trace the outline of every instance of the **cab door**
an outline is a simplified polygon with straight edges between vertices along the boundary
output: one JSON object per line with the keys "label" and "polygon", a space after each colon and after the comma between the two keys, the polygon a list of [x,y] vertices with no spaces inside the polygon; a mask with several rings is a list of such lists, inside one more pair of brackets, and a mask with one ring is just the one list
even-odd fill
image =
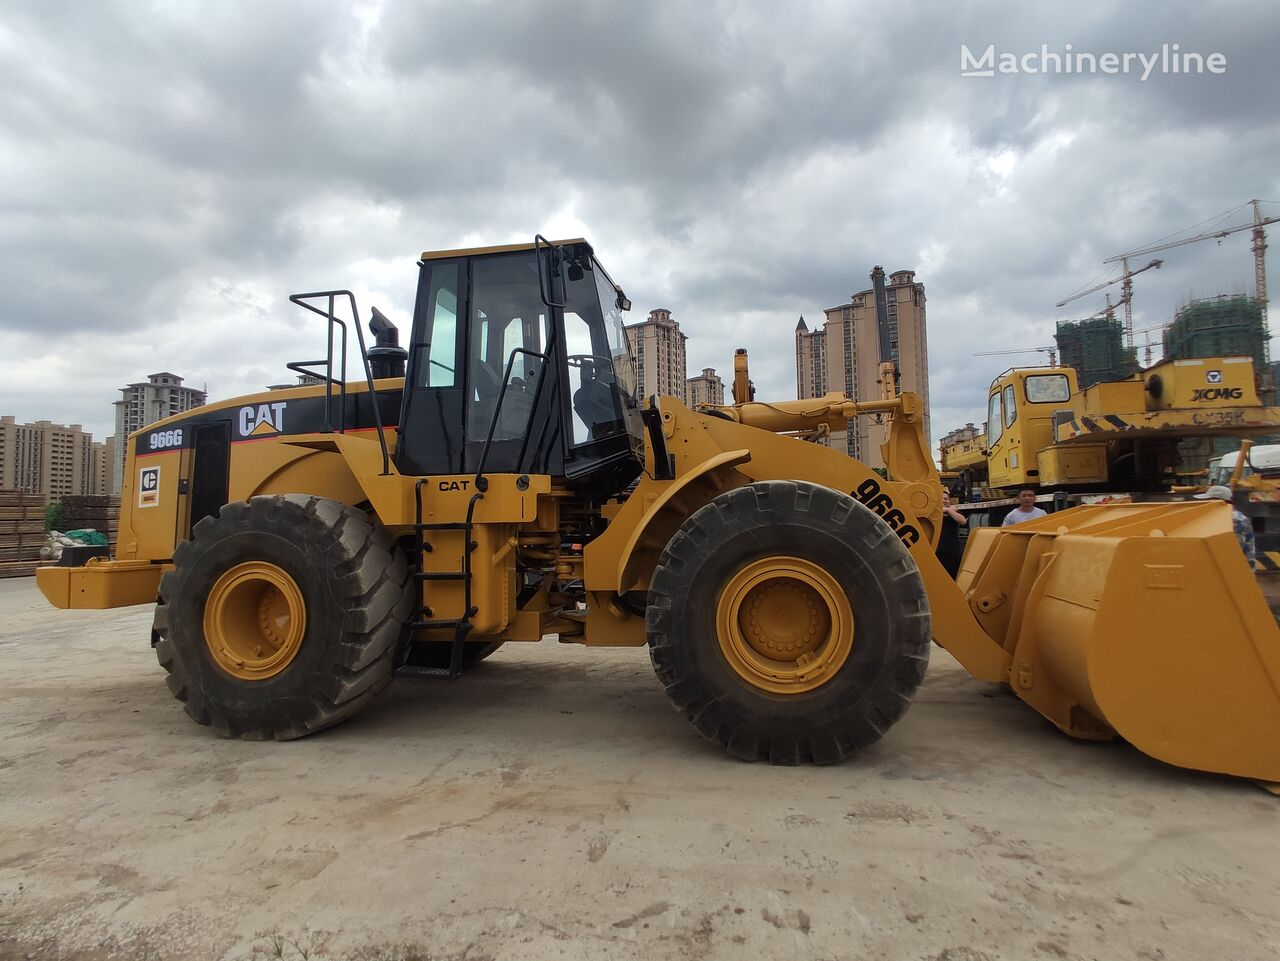
{"label": "cab door", "polygon": [[463,433],[465,388],[464,349],[467,260],[459,258],[422,261],[401,417],[396,459],[400,472],[411,475],[456,474],[463,473],[464,445]]}
{"label": "cab door", "polygon": [[989,396],[987,427],[987,450],[989,487],[1004,487],[1012,483],[1010,475],[1001,387],[996,387]]}
{"label": "cab door", "polygon": [[1017,388],[1017,380],[1005,385],[1002,390],[1003,426],[1003,439],[1004,457],[1009,485],[1022,485],[1028,482],[1027,473],[1028,466],[1034,469],[1034,451],[1032,451],[1033,464],[1027,465],[1023,441],[1024,425],[1019,419]]}
{"label": "cab door", "polygon": [[229,498],[231,420],[218,420],[191,425],[193,449],[191,460],[193,468],[189,476],[188,517],[179,524],[179,540],[190,536],[190,530],[205,517],[216,517]]}
{"label": "cab door", "polygon": [[531,251],[479,256],[472,261],[465,366],[467,378],[464,469],[469,473],[483,468],[486,473],[547,473],[560,471],[558,458],[552,463],[560,431],[555,388],[549,365],[551,310],[542,300],[538,284],[537,263]]}

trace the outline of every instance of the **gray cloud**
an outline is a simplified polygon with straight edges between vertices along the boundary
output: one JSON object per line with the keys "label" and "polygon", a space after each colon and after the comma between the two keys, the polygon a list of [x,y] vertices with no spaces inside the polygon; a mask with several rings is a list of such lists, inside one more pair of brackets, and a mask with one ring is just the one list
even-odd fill
{"label": "gray cloud", "polygon": [[[798,314],[820,323],[823,310],[865,286],[871,264],[916,268],[928,291],[935,432],[979,416],[985,383],[1014,357],[971,358],[973,351],[1049,344],[1055,321],[1099,310],[1101,294],[1056,311],[1053,303],[1105,272],[1100,260],[1259,196],[1279,201],[1274,110],[1280,77],[1270,64],[1280,9],[1223,3],[1150,7],[810,3],[786,9],[736,3],[691,4],[296,2],[169,5],[32,3],[0,16],[0,280],[7,294],[0,316],[0,412],[82,422],[105,435],[116,388],[155,369],[174,369],[222,397],[284,378],[283,361],[312,354],[322,332],[286,303],[290,291],[345,285],[407,323],[417,254],[422,249],[527,238],[535,232],[587,233],[641,312],[670,306],[689,336],[689,366],[728,369],[733,346],[749,346],[761,393],[788,397],[794,390],[790,337]],[[1153,51],[1166,41],[1229,58],[1224,77],[959,77],[959,44],[1024,52],[1071,42],[1077,51]],[[1137,327],[1162,323],[1185,298],[1252,286],[1247,235],[1170,252],[1165,267],[1136,281]]]}

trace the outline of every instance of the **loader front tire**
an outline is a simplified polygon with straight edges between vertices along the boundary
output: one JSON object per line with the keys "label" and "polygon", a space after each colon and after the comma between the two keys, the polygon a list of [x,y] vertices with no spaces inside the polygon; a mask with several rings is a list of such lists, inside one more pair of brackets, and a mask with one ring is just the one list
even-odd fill
{"label": "loader front tire", "polygon": [[671,699],[704,736],[740,758],[782,764],[837,762],[876,741],[903,715],[926,671],[930,640],[929,605],[922,578],[906,546],[882,519],[847,495],[809,482],[763,481],[724,493],[689,517],[664,549],[651,580],[646,625],[653,667]]}
{"label": "loader front tire", "polygon": [[275,495],[227,504],[216,517],[203,518],[174,553],[174,568],[162,578],[153,634],[157,658],[168,673],[169,688],[193,719],[225,737],[286,740],[299,737],[341,721],[365,707],[391,681],[394,657],[414,601],[407,561],[385,530],[362,512],[335,501],[308,495]]}

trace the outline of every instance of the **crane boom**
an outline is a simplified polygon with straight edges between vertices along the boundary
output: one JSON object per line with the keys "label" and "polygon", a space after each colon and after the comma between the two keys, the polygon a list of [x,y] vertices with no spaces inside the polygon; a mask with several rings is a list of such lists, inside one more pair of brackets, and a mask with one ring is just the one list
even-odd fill
{"label": "crane boom", "polygon": [[1234,226],[1220,230],[1207,232],[1191,237],[1148,246],[1105,259],[1103,263],[1112,263],[1121,262],[1125,259],[1150,254],[1209,239],[1222,239],[1232,234],[1246,230],[1259,231],[1264,226],[1280,222],[1280,217],[1261,217],[1255,207],[1255,219],[1248,223]]}
{"label": "crane boom", "polygon": [[1035,348],[1015,349],[1010,349],[975,352],[970,356],[992,356],[1018,354],[1035,352],[1047,354],[1049,358],[1049,366],[1057,366],[1057,347],[1033,347]]}
{"label": "crane boom", "polygon": [[1117,283],[1125,282],[1127,289],[1125,296],[1131,297],[1131,287],[1130,278],[1149,269],[1158,268],[1162,265],[1163,260],[1153,260],[1144,266],[1132,271],[1127,270],[1119,276],[1112,278],[1085,290],[1072,295],[1056,303],[1054,307],[1062,307],[1074,301],[1102,290]]}
{"label": "crane boom", "polygon": [[[1134,271],[1130,269],[1128,256],[1121,258],[1123,269],[1121,275],[1058,302],[1055,306],[1060,307],[1110,286],[1118,282],[1122,282],[1122,294],[1119,302],[1124,308],[1124,331],[1126,347],[1133,348],[1132,305],[1132,296],[1133,292],[1132,277],[1149,269],[1158,269],[1162,264],[1163,260],[1155,259]],[[1111,317],[1111,305],[1108,298],[1107,315]]]}
{"label": "crane boom", "polygon": [[1121,262],[1127,265],[1128,258],[1150,254],[1210,239],[1220,240],[1233,234],[1247,230],[1252,232],[1251,250],[1254,258],[1255,274],[1255,298],[1261,307],[1264,323],[1266,319],[1268,302],[1265,269],[1265,259],[1266,241],[1265,226],[1280,222],[1280,217],[1262,217],[1259,200],[1253,199],[1248,202],[1252,209],[1252,219],[1246,223],[1201,233],[1191,237],[1154,244],[1108,258],[1103,263]]}
{"label": "crane boom", "polygon": [[[1253,209],[1253,223],[1251,247],[1255,263],[1255,298],[1262,308],[1265,322],[1268,298],[1267,294],[1265,270],[1265,251],[1267,246],[1264,225],[1267,221],[1261,217],[1258,201],[1254,199],[1252,203]],[[1272,218],[1270,222],[1274,222],[1277,218]]]}

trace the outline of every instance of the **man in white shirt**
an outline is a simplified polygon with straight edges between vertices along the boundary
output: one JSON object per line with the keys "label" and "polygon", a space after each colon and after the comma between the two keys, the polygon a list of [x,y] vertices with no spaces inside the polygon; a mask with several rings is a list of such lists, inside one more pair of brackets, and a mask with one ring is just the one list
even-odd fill
{"label": "man in white shirt", "polygon": [[1035,506],[1036,491],[1029,488],[1023,488],[1018,495],[1018,506],[1010,511],[1003,520],[1002,527],[1010,526],[1027,521],[1033,520],[1047,516],[1046,511]]}

